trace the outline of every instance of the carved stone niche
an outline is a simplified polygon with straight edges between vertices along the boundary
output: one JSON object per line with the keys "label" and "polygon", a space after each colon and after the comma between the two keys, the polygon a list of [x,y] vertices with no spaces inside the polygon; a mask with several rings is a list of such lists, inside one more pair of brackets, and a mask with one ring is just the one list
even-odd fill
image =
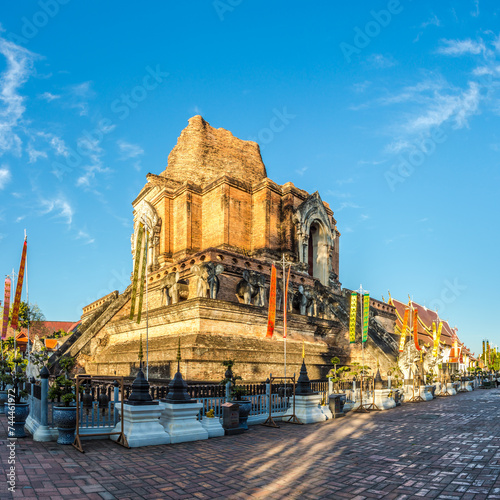
{"label": "carved stone niche", "polygon": [[330,285],[330,275],[332,268],[331,256],[335,241],[335,232],[325,207],[318,193],[317,191],[296,208],[293,218],[295,225],[297,240],[298,261],[303,265],[301,267],[304,271],[319,279],[322,284],[326,286]]}
{"label": "carved stone niche", "polygon": [[176,304],[182,300],[187,300],[189,293],[189,288],[187,280],[179,280],[179,272],[177,272],[166,275],[162,282],[162,300],[164,300],[166,305]]}
{"label": "carved stone niche", "polygon": [[244,270],[242,274],[243,277],[236,286],[236,296],[246,304],[252,304],[259,307],[265,306],[266,300],[266,290],[267,288],[265,275],[262,274],[255,271]]}
{"label": "carved stone niche", "polygon": [[159,264],[158,260],[160,247],[160,234],[162,221],[155,209],[148,201],[143,200],[135,207],[134,214],[134,232],[131,237],[131,249],[134,262],[135,260],[135,252],[140,224],[142,223],[147,231],[148,235],[148,254],[147,258],[149,271],[155,271],[159,269]]}

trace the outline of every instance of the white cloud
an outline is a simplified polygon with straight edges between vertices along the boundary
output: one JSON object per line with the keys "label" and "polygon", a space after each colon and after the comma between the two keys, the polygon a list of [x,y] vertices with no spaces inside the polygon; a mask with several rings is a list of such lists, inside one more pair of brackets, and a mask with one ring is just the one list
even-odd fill
{"label": "white cloud", "polygon": [[83,230],[79,230],[77,235],[75,239],[79,240],[80,239],[84,240],[84,243],[85,245],[94,243],[95,241],[95,239],[90,236],[87,232]]}
{"label": "white cloud", "polygon": [[68,156],[69,152],[67,147],[63,139],[52,133],[46,132],[38,132],[37,135],[41,137],[47,141],[54,151],[56,155],[61,156]]}
{"label": "white cloud", "polygon": [[356,209],[362,208],[360,206],[354,203],[350,202],[342,202],[339,208],[335,210],[335,212],[339,212],[347,208],[351,208]]}
{"label": "white cloud", "polygon": [[439,20],[435,14],[433,14],[428,20],[422,23],[420,27],[424,29],[429,26],[437,26],[437,27],[441,26],[440,20]]}
{"label": "white cloud", "polygon": [[471,12],[471,16],[474,17],[478,17],[480,15],[479,4],[479,0],[474,0],[474,2],[475,10]]}
{"label": "white cloud", "polygon": [[385,56],[381,54],[372,54],[367,58],[367,62],[373,67],[380,69],[384,69],[392,67],[396,65],[396,62],[392,56]]}
{"label": "white cloud", "polygon": [[117,143],[119,147],[121,155],[119,160],[127,160],[132,158],[136,158],[143,155],[144,151],[139,145],[126,142],[127,141],[119,140]]}
{"label": "white cloud", "polygon": [[5,165],[3,165],[0,169],[0,189],[4,189],[6,185],[10,180],[11,178],[11,174],[9,168]]}
{"label": "white cloud", "polygon": [[39,98],[47,101],[50,102],[54,100],[62,98],[61,97],[61,95],[51,94],[53,93],[47,92],[43,92],[45,93],[41,94],[38,96]]}
{"label": "white cloud", "polygon": [[73,85],[68,88],[70,98],[69,107],[72,109],[77,109],[80,116],[84,116],[88,115],[88,100],[94,97],[96,95],[91,88],[91,81],[87,81],[79,84]]}
{"label": "white cloud", "polygon": [[475,82],[469,82],[469,87],[458,95],[448,95],[438,94],[429,104],[428,108],[424,113],[408,122],[405,127],[408,132],[413,133],[428,133],[430,129],[441,125],[448,120],[453,121],[456,128],[462,128],[467,126],[469,117],[477,112],[481,96],[478,84]]}
{"label": "white cloud", "polygon": [[27,152],[29,157],[29,163],[35,163],[38,159],[39,158],[47,158],[47,154],[45,151],[41,151],[37,150],[32,146],[34,145],[29,144],[27,148]]}
{"label": "white cloud", "polygon": [[37,56],[26,49],[0,37],[0,53],[5,57],[7,64],[6,70],[0,75],[0,152],[11,151],[19,155],[21,150],[21,140],[15,130],[19,124],[25,111],[24,102],[25,98],[19,94],[19,90],[28,79],[33,70],[33,61]]}
{"label": "white cloud", "polygon": [[74,213],[74,211],[70,204],[61,196],[60,196],[52,200],[41,199],[42,215],[53,214],[57,217],[63,218],[68,225],[71,225]]}
{"label": "white cloud", "polygon": [[303,176],[304,174],[308,169],[308,167],[306,166],[299,169],[296,169],[295,171],[298,175]]}
{"label": "white cloud", "polygon": [[437,52],[444,55],[455,56],[460,56],[466,54],[470,54],[477,55],[486,51],[486,48],[483,42],[476,42],[470,39],[462,40],[456,40],[442,39],[443,46],[438,48]]}

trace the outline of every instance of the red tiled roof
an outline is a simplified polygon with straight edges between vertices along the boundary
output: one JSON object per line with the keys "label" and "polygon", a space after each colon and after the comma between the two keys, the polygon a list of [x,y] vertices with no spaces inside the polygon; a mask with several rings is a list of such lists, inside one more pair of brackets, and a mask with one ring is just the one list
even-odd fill
{"label": "red tiled roof", "polygon": [[64,330],[66,332],[70,331],[71,327],[72,327],[76,324],[74,322],[62,321],[44,321],[43,323],[45,327],[46,327],[48,331],[48,335],[52,335],[51,334],[60,330]]}
{"label": "red tiled roof", "polygon": [[[415,302],[413,302],[413,308],[418,310],[418,316],[419,320],[418,329],[418,339],[420,345],[424,344],[433,345],[432,323],[435,322],[437,328],[440,320],[443,324],[440,340],[440,343],[444,344],[448,347],[451,347],[453,342],[453,331],[447,321],[443,321],[439,319],[437,312],[428,309],[424,306],[422,306]],[[395,299],[390,298],[390,303],[395,306],[397,319],[396,324],[401,329],[405,310],[408,305]]]}

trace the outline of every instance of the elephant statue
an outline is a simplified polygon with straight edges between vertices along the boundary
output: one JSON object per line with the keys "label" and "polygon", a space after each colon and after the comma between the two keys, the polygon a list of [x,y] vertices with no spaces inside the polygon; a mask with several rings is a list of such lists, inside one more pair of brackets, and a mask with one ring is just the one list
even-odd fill
{"label": "elephant statue", "polygon": [[[244,269],[243,273],[243,279],[239,281],[236,287],[236,295],[240,298],[242,298],[245,304],[252,304],[254,300],[256,305],[260,305],[261,300],[262,286],[260,278],[260,273],[255,273]],[[265,277],[264,279],[264,294],[265,292]]]}
{"label": "elephant statue", "polygon": [[177,304],[179,301],[179,297],[180,285],[178,284],[179,278],[179,271],[174,273],[170,273],[163,279],[162,295],[164,294],[166,302],[166,305]]}
{"label": "elephant statue", "polygon": [[299,285],[298,290],[294,297],[295,301],[294,305],[298,308],[301,315],[316,316],[317,312],[316,294],[314,290],[310,287],[304,287],[303,285]]}
{"label": "elephant statue", "polygon": [[220,286],[220,282],[218,276],[224,272],[224,268],[221,264],[217,264],[213,262],[207,262],[205,265],[208,274],[207,279],[208,286],[209,290],[209,297],[212,299],[216,299],[219,291]]}
{"label": "elephant statue", "polygon": [[218,276],[224,272],[224,268],[221,264],[217,264],[213,262],[209,262],[199,265],[193,265],[191,269],[192,273],[197,277],[196,296],[199,297],[208,297],[216,300],[219,291],[220,283]]}

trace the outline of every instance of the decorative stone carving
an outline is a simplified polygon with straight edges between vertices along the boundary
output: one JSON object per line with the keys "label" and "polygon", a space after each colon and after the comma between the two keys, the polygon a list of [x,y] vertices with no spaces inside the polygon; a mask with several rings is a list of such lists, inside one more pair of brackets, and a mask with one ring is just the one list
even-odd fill
{"label": "decorative stone carving", "polygon": [[404,376],[404,379],[410,379],[415,372],[416,367],[416,363],[420,361],[420,352],[416,348],[413,342],[406,342],[403,352],[400,355],[398,361],[398,365]]}
{"label": "decorative stone carving", "polygon": [[236,285],[236,295],[243,300],[245,304],[253,304],[261,307],[265,305],[266,285],[266,281],[265,276],[260,273],[253,271],[243,270],[243,279]]}
{"label": "decorative stone carving", "polygon": [[307,270],[309,259],[309,243],[311,232],[311,228],[317,229],[317,234],[313,236],[314,254],[313,274],[319,279],[323,285],[328,286],[329,284],[331,268],[331,255],[336,236],[325,207],[317,191],[315,193],[305,200],[295,211],[293,218],[295,224],[297,239],[299,262],[305,264]]}
{"label": "decorative stone carving", "polygon": [[224,267],[220,264],[212,262],[208,262],[200,265],[194,265],[191,269],[192,273],[197,277],[196,294],[197,297],[208,297],[216,300],[220,286],[220,282],[218,276],[224,272]]}
{"label": "decorative stone carving", "polygon": [[159,268],[158,258],[159,254],[159,248],[161,224],[162,222],[155,209],[148,201],[142,200],[134,211],[134,232],[131,238],[131,247],[134,263],[135,265],[135,251],[137,242],[138,232],[141,223],[144,225],[148,232],[149,241],[148,246],[148,259],[149,269],[154,270]]}
{"label": "decorative stone carving", "polygon": [[316,316],[317,314],[317,295],[314,289],[310,287],[299,285],[298,290],[294,297],[294,307],[296,307],[301,315]]}
{"label": "decorative stone carving", "polygon": [[167,306],[173,304],[177,304],[181,298],[187,298],[188,292],[188,287],[187,283],[182,280],[179,280],[179,271],[167,274],[163,279],[162,296],[165,297],[165,302]]}

